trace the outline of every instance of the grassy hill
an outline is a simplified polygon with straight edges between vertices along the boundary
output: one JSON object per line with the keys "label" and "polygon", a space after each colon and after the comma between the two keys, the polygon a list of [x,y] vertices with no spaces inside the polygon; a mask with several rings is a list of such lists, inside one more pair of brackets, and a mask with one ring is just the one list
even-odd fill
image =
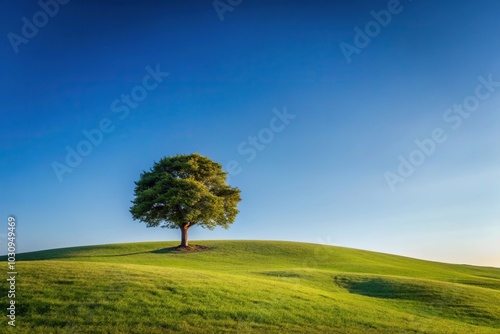
{"label": "grassy hill", "polygon": [[[17,313],[16,328],[7,328],[8,332],[31,333],[281,333],[500,333],[500,269],[439,263],[353,249],[302,243],[269,241],[199,241],[194,243],[209,246],[209,250],[181,253],[167,249],[179,242],[151,242],[67,248],[19,254],[17,266],[18,276],[16,299]],[[1,280],[2,291],[7,291],[7,281]],[[3,315],[2,333],[7,326],[7,318]],[[5,296],[2,300],[2,310],[8,306]],[[1,265],[6,268],[4,256]]]}

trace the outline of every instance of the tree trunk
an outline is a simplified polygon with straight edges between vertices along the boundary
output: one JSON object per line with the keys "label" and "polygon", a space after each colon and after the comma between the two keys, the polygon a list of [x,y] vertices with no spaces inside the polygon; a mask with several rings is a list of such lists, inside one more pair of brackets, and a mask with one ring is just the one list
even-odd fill
{"label": "tree trunk", "polygon": [[181,229],[181,242],[180,247],[188,247],[188,232],[189,224],[185,224],[183,225],[182,225],[180,229]]}

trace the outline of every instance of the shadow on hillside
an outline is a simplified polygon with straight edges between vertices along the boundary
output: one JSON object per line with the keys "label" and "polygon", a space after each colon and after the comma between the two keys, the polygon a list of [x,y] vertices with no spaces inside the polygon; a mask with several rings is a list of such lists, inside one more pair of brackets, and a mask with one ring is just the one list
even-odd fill
{"label": "shadow on hillside", "polygon": [[207,246],[197,245],[190,245],[187,247],[183,247],[177,246],[160,249],[149,252],[151,253],[160,254],[173,253],[177,253],[175,254],[181,253],[185,253],[196,252],[205,251],[210,249],[211,248]]}
{"label": "shadow on hillside", "polygon": [[[191,245],[186,248],[184,248],[177,246],[145,251],[116,254],[105,254],[97,252],[93,253],[92,252],[86,253],[87,249],[78,247],[70,250],[57,250],[39,251],[17,254],[16,259],[18,261],[37,261],[50,260],[84,258],[103,258],[122,257],[147,254],[180,254],[204,251],[211,248],[207,246],[197,245]],[[0,256],[0,261],[7,261],[7,256]]]}
{"label": "shadow on hillside", "polygon": [[[136,255],[150,253],[155,251],[136,252],[132,253],[116,254],[107,254],[109,255],[101,254],[78,254],[70,253],[62,254],[59,252],[54,252],[40,251],[40,253],[36,252],[30,253],[21,253],[16,256],[16,261],[36,261],[64,259],[75,258],[84,258],[107,257],[116,257]],[[4,256],[0,256],[0,261],[5,261],[8,259]]]}
{"label": "shadow on hillside", "polygon": [[433,316],[437,314],[441,317],[456,320],[459,318],[461,321],[473,324],[481,324],[487,326],[498,327],[498,317],[480,302],[471,299],[475,292],[467,287],[458,284],[433,281],[428,280],[416,281],[412,279],[394,279],[379,277],[341,276],[336,276],[333,281],[339,286],[346,289],[351,293],[369,297],[398,300],[402,302],[408,302],[414,305],[420,305],[421,309],[426,313]]}

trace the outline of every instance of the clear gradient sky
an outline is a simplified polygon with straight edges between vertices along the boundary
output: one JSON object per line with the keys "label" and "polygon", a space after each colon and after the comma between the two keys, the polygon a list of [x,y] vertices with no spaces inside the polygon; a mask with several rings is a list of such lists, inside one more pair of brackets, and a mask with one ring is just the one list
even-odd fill
{"label": "clear gradient sky", "polygon": [[[199,152],[235,170],[229,182],[243,190],[239,217],[229,230],[190,229],[190,239],[269,239],[324,243],[447,262],[500,266],[500,131],[500,42],[500,2],[493,0],[479,2],[414,0],[384,1],[219,1],[215,9],[212,1],[60,1],[59,8],[47,7],[53,16],[36,13],[44,10],[34,1],[9,1],[3,2],[0,41],[2,109],[0,116],[0,172],[1,253],[6,254],[7,215],[17,216],[17,241],[19,252],[80,245],[157,240],[179,240],[179,230],[151,229],[132,219],[129,210],[135,180],[156,161],[169,154]],[[89,150],[83,131],[95,134],[90,154],[66,164],[67,149]],[[37,21],[36,34],[23,25]],[[62,176],[54,172],[54,166],[67,166]],[[100,125],[107,131],[101,138],[94,132]],[[419,166],[408,166],[410,156]]]}

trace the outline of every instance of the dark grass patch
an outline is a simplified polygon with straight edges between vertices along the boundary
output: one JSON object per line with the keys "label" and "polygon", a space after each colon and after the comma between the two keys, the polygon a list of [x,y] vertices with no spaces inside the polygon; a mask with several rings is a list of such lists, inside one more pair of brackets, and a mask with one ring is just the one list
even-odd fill
{"label": "dark grass patch", "polygon": [[452,303],[459,304],[464,297],[459,292],[458,287],[447,286],[433,282],[415,282],[411,280],[396,280],[379,277],[363,277],[337,276],[334,281],[341,287],[345,288],[351,293],[372,297],[388,299],[395,299],[437,303],[437,302]]}
{"label": "dark grass patch", "polygon": [[176,288],[171,286],[167,286],[160,289],[165,290],[172,294],[180,294],[179,289]]}
{"label": "dark grass patch", "polygon": [[351,293],[372,297],[385,298],[392,299],[396,298],[400,299],[415,298],[422,298],[423,296],[422,291],[416,291],[415,286],[409,286],[397,285],[380,278],[353,279],[348,277],[335,276],[335,282],[340,286],[347,289]]}
{"label": "dark grass patch", "polygon": [[458,283],[468,285],[478,286],[479,287],[500,290],[500,281],[490,280],[489,281],[485,280],[481,281],[477,280],[455,280],[454,283]]}
{"label": "dark grass patch", "polygon": [[414,310],[419,310],[423,313],[455,320],[459,319],[464,322],[477,325],[486,325],[498,328],[500,324],[497,317],[485,307],[478,306],[477,303],[470,299],[474,297],[464,288],[458,285],[450,285],[445,283],[417,281],[405,279],[396,279],[377,277],[347,276],[336,276],[334,280],[336,284],[348,290],[350,293],[370,297],[399,301],[408,303],[412,305]]}
{"label": "dark grass patch", "polygon": [[55,284],[60,285],[72,285],[76,283],[72,280],[61,280],[63,279],[54,281]]}
{"label": "dark grass patch", "polygon": [[302,275],[296,272],[290,271],[267,271],[265,272],[259,272],[259,274],[267,276],[277,277],[281,277],[298,278],[302,277]]}

